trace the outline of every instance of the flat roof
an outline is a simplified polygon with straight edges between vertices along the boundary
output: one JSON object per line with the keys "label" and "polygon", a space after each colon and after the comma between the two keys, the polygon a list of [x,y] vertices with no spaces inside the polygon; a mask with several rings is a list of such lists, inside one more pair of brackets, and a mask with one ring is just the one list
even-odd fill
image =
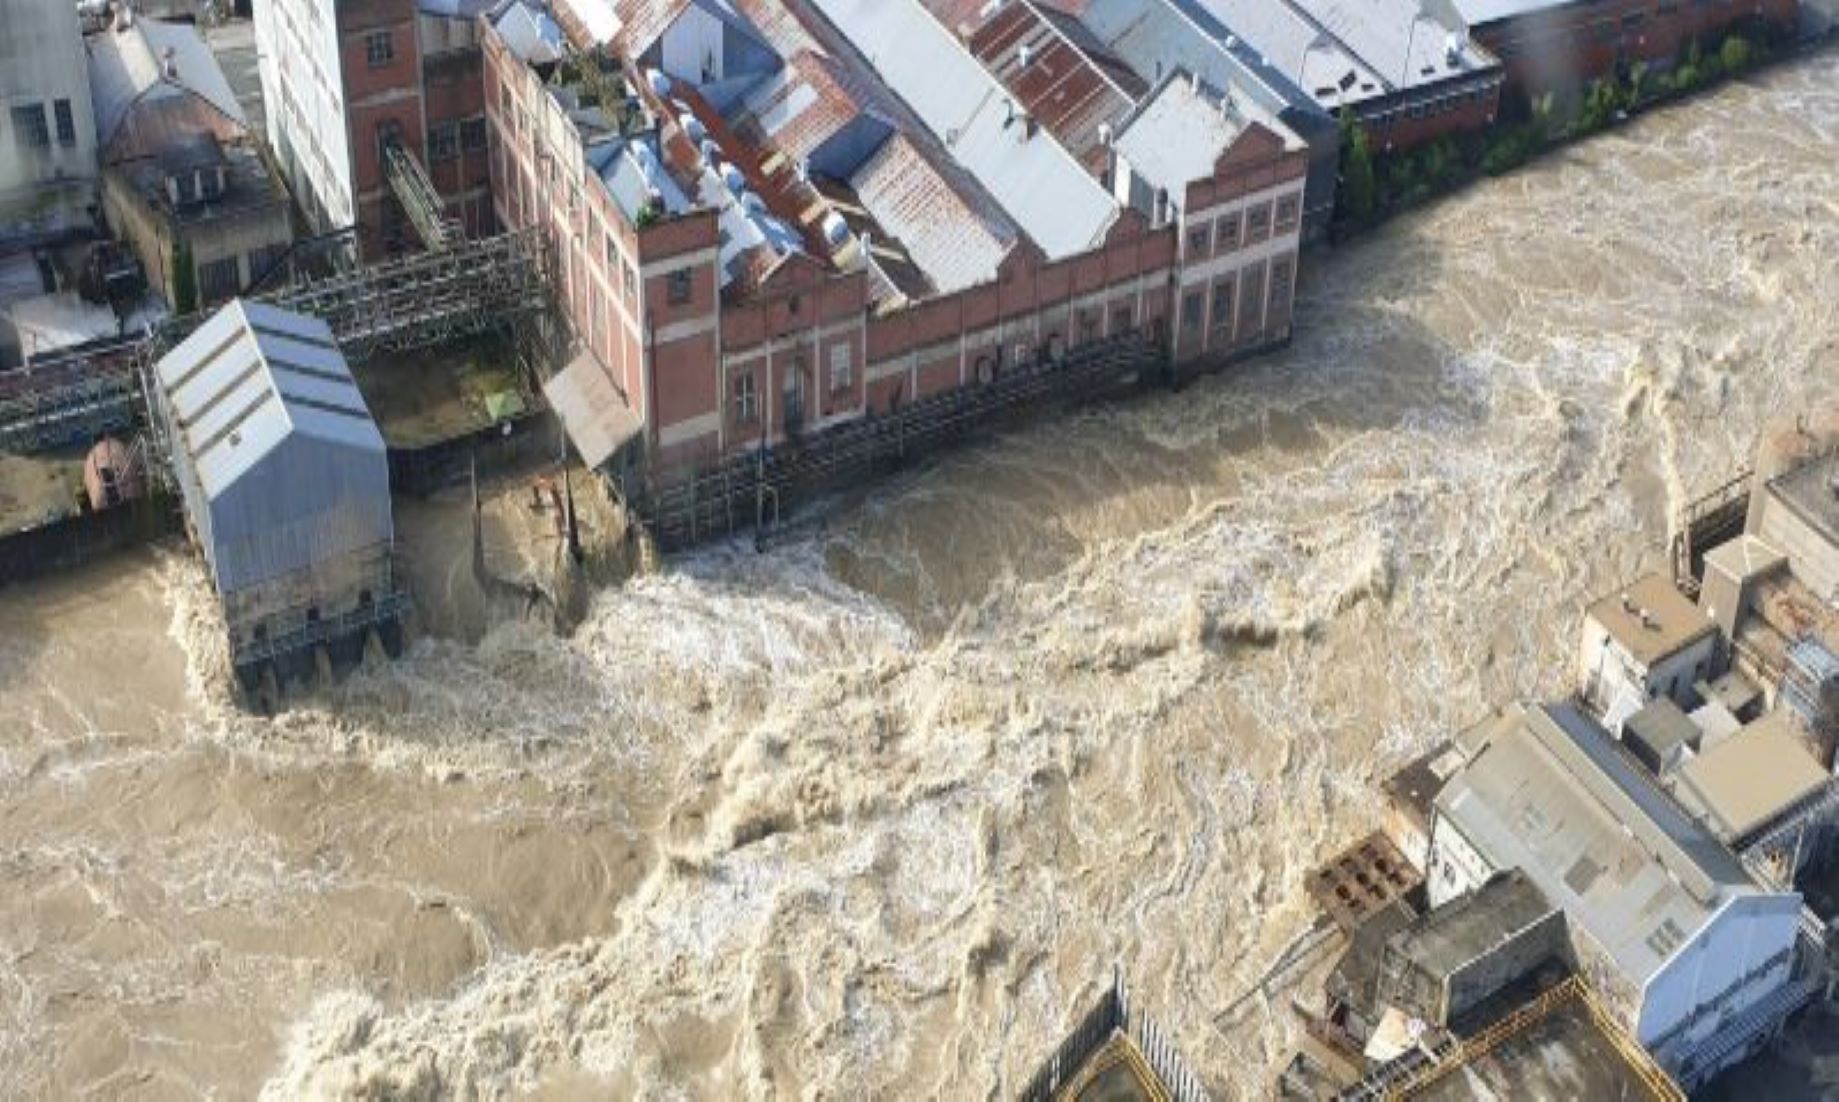
{"label": "flat roof", "polygon": [[1523,868],[1544,894],[1590,932],[1634,982],[1643,983],[1734,894],[1758,893],[1734,854],[1678,806],[1583,712],[1569,702],[1533,707],[1512,705],[1482,734],[1468,762],[1436,799],[1439,813],[1496,868]]}
{"label": "flat roof", "polygon": [[1716,625],[1692,602],[1679,591],[1667,575],[1657,572],[1645,576],[1625,589],[1600,598],[1588,607],[1587,616],[1604,627],[1610,636],[1645,667],[1678,652],[1717,630]]}
{"label": "flat roof", "polygon": [[1779,475],[1767,483],[1767,490],[1834,545],[1839,546],[1839,452],[1832,452]]}
{"label": "flat roof", "polygon": [[1387,938],[1387,946],[1435,976],[1444,978],[1559,910],[1523,871],[1516,869],[1497,875],[1479,888],[1428,912]]}
{"label": "flat roof", "polygon": [[1638,742],[1663,761],[1682,747],[1696,744],[1702,737],[1702,731],[1671,698],[1661,697],[1649,702],[1623,722],[1623,740]]}
{"label": "flat roof", "polygon": [[1682,766],[1677,772],[1674,793],[1689,812],[1699,815],[1716,836],[1728,843],[1746,836],[1764,826],[1825,786],[1830,778],[1804,740],[1795,732],[1793,720],[1780,708],[1746,726]]}
{"label": "flat roof", "polygon": [[1680,1095],[1656,1088],[1656,1082],[1666,1082],[1666,1076],[1634,1042],[1592,1010],[1582,994],[1556,999],[1523,1026],[1480,1055],[1473,1056],[1423,1088],[1411,1091],[1411,1098],[1450,1102],[1498,1102],[1501,1098],[1523,1102],[1571,1102],[1578,1099],[1613,1099],[1625,1102],[1669,1102]]}
{"label": "flat roof", "polygon": [[1447,781],[1465,762],[1465,753],[1448,740],[1444,740],[1406,764],[1382,782],[1382,792],[1395,803],[1411,811],[1424,825],[1428,826],[1433,802]]}

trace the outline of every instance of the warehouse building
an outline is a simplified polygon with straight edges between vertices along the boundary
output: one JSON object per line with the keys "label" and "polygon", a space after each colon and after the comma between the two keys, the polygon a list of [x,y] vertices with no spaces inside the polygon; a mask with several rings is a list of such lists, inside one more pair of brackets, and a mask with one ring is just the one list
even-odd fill
{"label": "warehouse building", "polygon": [[238,299],[226,306],[156,364],[153,403],[171,455],[188,527],[200,549],[223,607],[233,660],[247,685],[263,664],[325,647],[361,645],[368,630],[388,628],[400,604],[391,570],[394,539],[386,446],[325,322]]}
{"label": "warehouse building", "polygon": [[1581,971],[1625,1026],[1671,1074],[1690,1086],[1743,1057],[1768,1038],[1808,991],[1796,967],[1800,895],[1759,887],[1733,853],[1666,795],[1582,710],[1568,703],[1533,707],[1513,706],[1466,738],[1467,763],[1437,794],[1428,880],[1433,906],[1478,887],[1499,872],[1517,867],[1566,915]]}
{"label": "warehouse building", "polygon": [[96,129],[84,67],[80,23],[74,5],[58,0],[0,0],[0,129],[0,244],[29,244],[86,228],[95,196]]}

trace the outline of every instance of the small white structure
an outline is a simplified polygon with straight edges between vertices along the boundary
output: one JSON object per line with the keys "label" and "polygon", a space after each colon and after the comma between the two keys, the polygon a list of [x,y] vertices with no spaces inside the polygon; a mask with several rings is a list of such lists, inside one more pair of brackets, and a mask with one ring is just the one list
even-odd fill
{"label": "small white structure", "polygon": [[1656,697],[1668,697],[1688,712],[1699,705],[1695,684],[1715,675],[1719,651],[1717,627],[1662,574],[1656,573],[1644,577],[1624,591],[1601,598],[1587,609],[1579,658],[1579,678],[1584,700],[1613,733],[1619,733],[1622,721]]}
{"label": "small white structure", "polygon": [[238,665],[341,619],[363,620],[391,596],[393,531],[387,454],[383,439],[325,322],[239,299],[226,306],[156,364],[156,409],[167,436],[188,522],[221,598]]}
{"label": "small white structure", "polygon": [[1670,1073],[1691,1085],[1739,1059],[1769,1036],[1805,989],[1793,973],[1801,897],[1759,887],[1731,851],[1662,792],[1584,711],[1570,704],[1510,708],[1470,737],[1467,763],[1436,796],[1428,886],[1433,907],[1476,888],[1497,872],[1519,867],[1567,916],[1581,970],[1637,1038]]}

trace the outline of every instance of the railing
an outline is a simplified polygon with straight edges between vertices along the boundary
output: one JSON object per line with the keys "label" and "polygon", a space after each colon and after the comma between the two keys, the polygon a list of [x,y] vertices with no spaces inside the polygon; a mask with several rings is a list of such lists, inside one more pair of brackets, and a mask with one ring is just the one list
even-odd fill
{"label": "railing", "polygon": [[1673,569],[1676,585],[1689,596],[1697,597],[1703,570],[1703,557],[1706,550],[1742,533],[1754,473],[1746,469],[1714,489],[1687,504],[1672,540]]}
{"label": "railing", "polygon": [[655,474],[621,488],[657,545],[670,550],[751,528],[762,536],[797,497],[817,492],[878,463],[908,458],[957,440],[977,425],[1052,401],[1075,400],[1091,396],[1166,363],[1163,345],[1133,332],[1077,349],[1063,358],[1012,367],[985,384],[960,387],[909,404],[894,413],[849,421],[811,434],[784,445],[682,472],[677,477]]}
{"label": "railing", "polygon": [[1145,1014],[1133,1013],[1128,989],[1120,971],[1107,991],[1016,1096],[1022,1102],[1055,1102],[1061,1091],[1075,1081],[1083,1067],[1115,1038],[1124,1038],[1135,1048],[1125,1053],[1141,1074],[1146,1072],[1169,1102],[1207,1102],[1209,1097],[1197,1078],[1185,1067],[1161,1028]]}
{"label": "railing", "polygon": [[263,639],[233,649],[233,663],[240,667],[254,666],[280,657],[306,651],[338,639],[351,637],[375,626],[387,623],[397,618],[409,607],[410,599],[406,592],[398,591],[387,594],[382,598],[334,617],[308,621],[301,627],[271,638]]}
{"label": "railing", "polygon": [[91,440],[100,434],[126,429],[135,419],[134,358],[141,339],[133,338],[109,341],[0,374],[0,449],[27,453]]}

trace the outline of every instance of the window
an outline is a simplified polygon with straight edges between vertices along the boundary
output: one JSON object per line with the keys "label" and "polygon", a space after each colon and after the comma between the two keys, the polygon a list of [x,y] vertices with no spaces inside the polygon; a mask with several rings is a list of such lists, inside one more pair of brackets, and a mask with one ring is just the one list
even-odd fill
{"label": "window", "polygon": [[611,273],[618,270],[619,262],[616,244],[613,236],[610,232],[604,234],[605,263],[607,271]]}
{"label": "window", "polygon": [[1212,329],[1219,334],[1230,335],[1233,311],[1234,278],[1231,274],[1220,277],[1214,284],[1212,302]]}
{"label": "window", "polygon": [[1030,355],[1030,346],[1025,342],[1018,342],[1015,347],[1015,351],[1013,363],[1019,366],[1028,363]]}
{"label": "window", "polygon": [[1245,268],[1240,274],[1240,296],[1237,322],[1239,335],[1242,340],[1257,337],[1263,328],[1262,306],[1265,295],[1265,268],[1261,262]]}
{"label": "window", "polygon": [[1204,258],[1210,249],[1211,243],[1211,224],[1203,224],[1190,229],[1188,234],[1187,249],[1189,259]]}
{"label": "window", "polygon": [[388,149],[401,143],[402,125],[395,120],[385,120],[378,123],[375,130],[380,166],[388,163]]}
{"label": "window", "polygon": [[625,263],[624,268],[624,293],[629,305],[635,304],[636,298],[636,288],[637,282],[635,270],[630,263]]}
{"label": "window", "polygon": [[1182,324],[1184,332],[1196,335],[1202,329],[1204,300],[1200,291],[1191,291],[1184,296],[1182,307]]}
{"label": "window", "polygon": [[196,175],[192,173],[182,173],[172,177],[174,204],[185,205],[197,201]]}
{"label": "window", "polygon": [[12,125],[17,134],[18,143],[28,147],[42,149],[50,147],[50,138],[42,105],[34,103],[26,106],[16,106],[11,110]]}
{"label": "window", "polygon": [[1077,321],[1078,331],[1078,339],[1081,344],[1089,343],[1097,338],[1099,317],[1095,311],[1083,310],[1079,312]]}
{"label": "window", "polygon": [[369,32],[365,37],[365,46],[368,65],[372,68],[380,68],[388,65],[394,60],[392,32],[387,30]]}
{"label": "window", "polygon": [[239,292],[240,274],[238,257],[234,256],[197,265],[198,288],[201,300],[207,303],[214,303],[234,297]]}
{"label": "window", "polygon": [[753,374],[742,374],[735,377],[733,385],[733,402],[734,418],[737,423],[750,423],[756,420],[758,415],[758,402]]}
{"label": "window", "polygon": [[57,99],[54,105],[57,133],[59,145],[68,148],[76,145],[76,132],[70,99]]}
{"label": "window", "polygon": [[1293,260],[1286,255],[1273,259],[1270,271],[1270,314],[1274,319],[1287,315],[1291,305],[1292,290]]}
{"label": "window", "polygon": [[1239,245],[1241,222],[1241,215],[1235,212],[1221,217],[1217,223],[1217,250],[1223,253],[1236,249]]}
{"label": "window", "polygon": [[830,386],[833,391],[842,391],[850,389],[853,384],[853,347],[847,342],[833,345],[830,351]]}
{"label": "window", "polygon": [[1115,335],[1123,333],[1131,329],[1133,324],[1132,309],[1130,305],[1120,305],[1113,312],[1110,332]]}
{"label": "window", "polygon": [[671,271],[667,276],[667,301],[673,305],[681,305],[689,303],[691,299],[691,270],[687,267]]}
{"label": "window", "polygon": [[1297,225],[1300,203],[1299,197],[1295,195],[1287,195],[1277,201],[1275,217],[1275,231],[1279,234],[1285,234],[1294,231]]}
{"label": "window", "polygon": [[1248,244],[1254,244],[1265,240],[1269,235],[1271,211],[1269,204],[1261,204],[1246,212],[1244,240]]}
{"label": "window", "polygon": [[488,145],[486,120],[482,117],[463,120],[460,124],[460,133],[461,147],[468,152],[483,150]]}
{"label": "window", "polygon": [[428,140],[428,159],[431,164],[455,159],[458,155],[458,125],[454,123],[438,123],[430,126]]}

